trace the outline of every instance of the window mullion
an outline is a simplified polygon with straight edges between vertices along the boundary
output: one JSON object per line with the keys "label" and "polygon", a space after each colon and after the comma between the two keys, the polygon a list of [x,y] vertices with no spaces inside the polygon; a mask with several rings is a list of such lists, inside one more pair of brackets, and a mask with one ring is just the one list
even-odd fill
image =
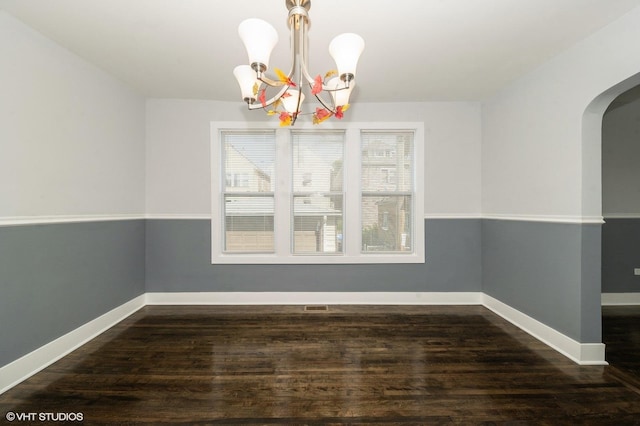
{"label": "window mullion", "polygon": [[345,153],[345,157],[344,164],[349,166],[344,167],[345,202],[344,223],[344,251],[346,256],[359,256],[361,243],[360,199],[361,177],[361,166],[360,161],[361,153],[360,130],[356,128],[350,128],[346,130]]}
{"label": "window mullion", "polygon": [[276,132],[276,138],[275,195],[275,216],[274,220],[275,232],[275,252],[278,257],[287,257],[291,256],[292,214],[292,189],[290,183],[292,179],[291,170],[292,161],[291,142],[291,132],[287,129],[278,129]]}

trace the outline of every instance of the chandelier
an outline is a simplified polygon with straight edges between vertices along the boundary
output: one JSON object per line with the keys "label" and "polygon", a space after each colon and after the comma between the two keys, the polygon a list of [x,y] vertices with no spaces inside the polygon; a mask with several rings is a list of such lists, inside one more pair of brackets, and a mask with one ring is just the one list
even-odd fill
{"label": "chandelier", "polygon": [[[314,124],[318,124],[333,116],[340,120],[349,106],[349,97],[354,87],[357,62],[364,48],[364,40],[358,34],[346,33],[336,36],[329,45],[329,51],[336,63],[337,70],[328,71],[324,76],[320,75],[312,77],[308,70],[308,37],[310,0],[285,0],[289,12],[288,16],[292,61],[291,68],[288,74],[277,68],[273,68],[277,78],[266,77],[271,52],[278,41],[277,31],[267,21],[253,18],[243,21],[239,26],[238,31],[247,51],[250,65],[240,65],[233,70],[241,90],[242,96],[248,106],[249,110],[264,109],[268,115],[277,115],[281,126],[293,125],[298,117],[303,114],[301,107],[305,97],[303,88],[316,98],[321,105],[312,112],[305,113],[312,115]],[[275,95],[267,100],[267,89]]]}

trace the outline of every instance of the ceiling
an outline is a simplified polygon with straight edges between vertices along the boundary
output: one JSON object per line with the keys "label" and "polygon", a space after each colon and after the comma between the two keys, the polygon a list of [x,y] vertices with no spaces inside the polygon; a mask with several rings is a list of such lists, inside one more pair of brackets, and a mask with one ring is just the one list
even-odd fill
{"label": "ceiling", "polygon": [[[335,67],[327,49],[331,39],[342,32],[356,32],[365,39],[366,47],[358,65],[357,86],[351,100],[366,102],[483,100],[510,82],[639,5],[638,0],[313,0],[310,11],[310,71],[312,75],[322,74]],[[240,102],[240,93],[232,73],[233,67],[247,62],[246,53],[237,33],[237,25],[246,18],[257,17],[269,21],[278,31],[280,40],[273,53],[270,65],[287,70],[290,65],[286,0],[0,0],[0,8],[63,46],[122,80],[147,97],[211,99]]]}

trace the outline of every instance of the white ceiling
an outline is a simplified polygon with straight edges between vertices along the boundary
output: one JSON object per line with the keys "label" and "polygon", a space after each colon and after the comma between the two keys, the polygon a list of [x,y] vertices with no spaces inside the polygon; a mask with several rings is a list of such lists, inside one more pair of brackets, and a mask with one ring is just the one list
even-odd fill
{"label": "white ceiling", "polygon": [[[365,39],[366,47],[358,66],[357,86],[352,100],[369,102],[449,100],[480,100],[639,5],[638,0],[313,0],[309,14],[312,23],[310,31],[310,74],[322,74],[335,67],[327,50],[330,39],[343,32],[357,32]],[[257,17],[269,21],[278,31],[280,40],[271,58],[271,67],[290,68],[286,0],[0,0],[0,7],[68,49],[114,75],[148,97],[240,100],[240,93],[232,73],[234,66],[247,62],[245,50],[237,34],[237,25],[246,18]]]}

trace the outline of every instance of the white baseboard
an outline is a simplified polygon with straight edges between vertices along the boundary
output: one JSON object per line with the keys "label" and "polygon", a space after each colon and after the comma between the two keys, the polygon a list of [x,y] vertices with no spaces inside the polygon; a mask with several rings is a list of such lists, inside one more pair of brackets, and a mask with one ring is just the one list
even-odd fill
{"label": "white baseboard", "polygon": [[481,292],[290,292],[176,292],[174,293],[145,293],[24,356],[0,368],[0,394],[50,365],[127,317],[146,305],[293,305],[316,304],[341,305],[483,305],[492,311],[580,365],[607,365],[604,356],[605,344],[582,344],[503,303]]}
{"label": "white baseboard", "polygon": [[605,345],[601,343],[580,343],[550,327],[500,301],[490,296],[484,294],[483,301],[483,305],[495,313],[518,327],[529,334],[567,357],[580,365],[609,365],[605,360]]}
{"label": "white baseboard", "polygon": [[175,293],[146,293],[146,303],[150,305],[293,305],[316,304],[339,305],[479,305],[482,301],[482,292],[420,292],[416,293],[406,292],[202,292],[177,292]]}
{"label": "white baseboard", "polygon": [[141,295],[62,336],[47,344],[0,368],[0,394],[35,374],[89,341],[141,308],[145,306],[145,297]]}
{"label": "white baseboard", "polygon": [[628,305],[640,305],[640,292],[636,293],[602,293],[602,305],[605,306]]}

